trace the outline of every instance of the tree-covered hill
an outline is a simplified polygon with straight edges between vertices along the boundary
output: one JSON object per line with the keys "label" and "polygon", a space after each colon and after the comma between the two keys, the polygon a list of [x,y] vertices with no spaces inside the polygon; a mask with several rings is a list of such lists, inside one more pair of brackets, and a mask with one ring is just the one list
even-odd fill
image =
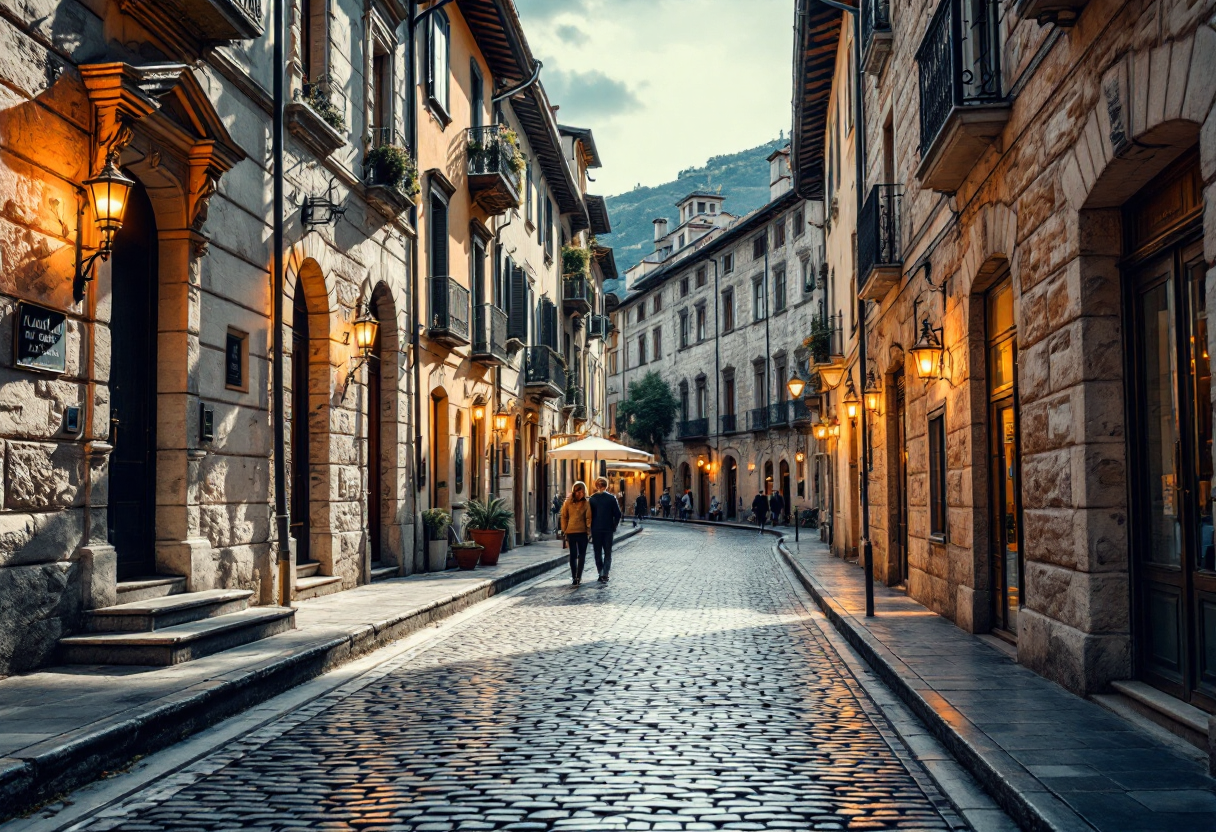
{"label": "tree-covered hill", "polygon": [[787,142],[782,139],[775,139],[766,144],[733,154],[713,157],[704,166],[682,170],[676,180],[652,187],[640,186],[629,192],[606,198],[614,234],[603,237],[602,242],[614,248],[617,266],[622,274],[653,249],[653,220],[664,216],[675,228],[677,211],[674,203],[694,190],[720,191],[727,197],[723,210],[741,216],[767,203],[769,196],[769,165],[765,158]]}

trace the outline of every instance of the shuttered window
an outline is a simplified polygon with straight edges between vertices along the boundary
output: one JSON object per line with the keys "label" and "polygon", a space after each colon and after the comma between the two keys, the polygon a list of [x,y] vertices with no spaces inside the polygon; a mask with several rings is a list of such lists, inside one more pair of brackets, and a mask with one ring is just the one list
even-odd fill
{"label": "shuttered window", "polygon": [[509,290],[508,295],[508,339],[516,339],[522,343],[528,343],[528,319],[529,315],[527,289],[527,281],[525,272],[508,259],[506,266],[508,277]]}
{"label": "shuttered window", "polygon": [[449,243],[448,228],[448,206],[439,196],[432,194],[430,202],[430,277],[447,276],[449,272],[448,247]]}

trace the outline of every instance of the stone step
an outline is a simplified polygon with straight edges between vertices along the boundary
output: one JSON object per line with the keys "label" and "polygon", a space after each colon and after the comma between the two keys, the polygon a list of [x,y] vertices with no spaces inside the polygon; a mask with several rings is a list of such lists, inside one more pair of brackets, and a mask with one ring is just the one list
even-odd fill
{"label": "stone step", "polygon": [[135,602],[184,593],[186,589],[186,579],[180,576],[153,575],[117,583],[117,596],[116,603],[121,604]]}
{"label": "stone step", "polygon": [[1143,682],[1131,680],[1118,680],[1111,683],[1114,694],[1094,696],[1095,701],[1126,718],[1129,710],[1178,737],[1198,749],[1208,750],[1208,714],[1200,709],[1173,697]]}
{"label": "stone step", "polygon": [[192,593],[177,594],[140,601],[136,601],[91,611],[86,621],[86,631],[94,633],[151,632],[186,623],[242,611],[248,608],[253,592],[248,590],[210,590]]}
{"label": "stone step", "polygon": [[372,583],[397,577],[398,570],[396,565],[378,565],[373,562],[370,574]]}
{"label": "stone step", "polygon": [[297,578],[294,594],[294,600],[299,601],[319,597],[341,591],[342,587],[341,577],[316,575],[315,576],[301,579]]}
{"label": "stone step", "polygon": [[272,636],[294,628],[294,610],[280,607],[258,607],[234,613],[187,623],[147,633],[104,633],[72,636],[60,640],[60,650],[65,662],[72,664],[167,666],[179,664]]}
{"label": "stone step", "polygon": [[296,566],[296,575],[297,579],[307,578],[311,578],[317,575],[320,567],[320,563],[316,561],[308,561],[310,562],[301,563]]}

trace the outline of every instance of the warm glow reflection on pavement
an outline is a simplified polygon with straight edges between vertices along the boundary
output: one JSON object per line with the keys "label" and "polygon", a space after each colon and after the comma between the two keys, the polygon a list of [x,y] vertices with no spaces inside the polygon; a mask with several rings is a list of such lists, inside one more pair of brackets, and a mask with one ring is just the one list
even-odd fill
{"label": "warm glow reflection on pavement", "polygon": [[333,830],[764,829],[945,829],[951,826],[934,807],[942,802],[925,777],[880,718],[827,644],[770,549],[770,538],[744,533],[658,526],[619,553],[610,585],[551,580],[456,628],[425,650],[379,668],[370,683],[353,693],[329,696],[243,739],[95,819],[87,828],[139,830]]}

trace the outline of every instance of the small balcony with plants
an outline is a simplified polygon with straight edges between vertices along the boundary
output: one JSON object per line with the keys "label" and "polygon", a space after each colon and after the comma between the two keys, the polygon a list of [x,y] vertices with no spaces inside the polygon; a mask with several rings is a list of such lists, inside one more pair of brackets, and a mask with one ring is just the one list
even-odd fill
{"label": "small balcony with plants", "polygon": [[365,195],[367,200],[390,217],[396,217],[415,204],[420,192],[420,178],[415,160],[401,136],[393,128],[379,128],[371,131],[369,138],[369,147],[364,158],[364,173]]}
{"label": "small balcony with plants", "polygon": [[509,357],[507,348],[508,316],[503,310],[492,304],[481,304],[474,308],[472,358],[486,365],[493,366],[500,366],[506,363]]}
{"label": "small balcony with plants", "polygon": [[545,345],[535,345],[527,348],[525,354],[525,387],[528,392],[543,398],[556,399],[563,396],[567,389],[567,374],[564,362],[555,350]]}
{"label": "small balcony with plants", "polygon": [[821,317],[817,316],[812,318],[808,335],[801,345],[808,350],[811,366],[831,365],[843,360],[843,313]]}
{"label": "small balcony with plants", "polygon": [[435,276],[428,278],[428,292],[430,307],[427,331],[428,338],[451,347],[464,346],[470,344],[470,291],[449,276]]}
{"label": "small balcony with plants", "polygon": [[926,189],[954,194],[982,156],[1001,134],[1009,118],[1010,106],[1002,90],[1000,6],[998,0],[940,0],[916,54],[920,102],[920,162],[916,175]]}
{"label": "small balcony with plants", "polygon": [[521,178],[526,165],[516,132],[504,126],[495,124],[487,126],[470,128],[467,132],[468,186],[475,203],[489,214],[498,214],[522,205]]}
{"label": "small balcony with plants", "polygon": [[581,386],[577,386],[568,382],[568,386],[564,398],[563,409],[566,410],[575,421],[587,421],[586,395],[585,391]]}
{"label": "small balcony with plants", "polygon": [[295,91],[292,103],[285,108],[286,127],[293,135],[319,157],[326,157],[346,144],[347,138],[347,100],[341,89],[326,75],[314,81],[306,81]]}
{"label": "small balcony with plants", "polygon": [[696,419],[684,420],[678,423],[678,434],[681,441],[694,441],[704,439],[708,437],[709,429],[709,422],[708,418],[700,418]]}
{"label": "small balcony with plants", "polygon": [[859,220],[857,239],[858,267],[858,294],[862,299],[878,301],[885,297],[888,291],[899,284],[902,274],[901,219],[902,187],[898,185],[881,184],[874,187],[864,202]]}
{"label": "small balcony with plants", "polygon": [[593,292],[590,276],[590,263],[591,253],[590,249],[574,246],[563,246],[562,251],[562,293],[563,307],[567,313],[584,315],[590,312],[593,307]]}
{"label": "small balcony with plants", "polygon": [[890,0],[860,0],[861,33],[862,37],[862,71],[868,74],[879,75],[885,67],[891,53],[893,41],[890,12]]}

